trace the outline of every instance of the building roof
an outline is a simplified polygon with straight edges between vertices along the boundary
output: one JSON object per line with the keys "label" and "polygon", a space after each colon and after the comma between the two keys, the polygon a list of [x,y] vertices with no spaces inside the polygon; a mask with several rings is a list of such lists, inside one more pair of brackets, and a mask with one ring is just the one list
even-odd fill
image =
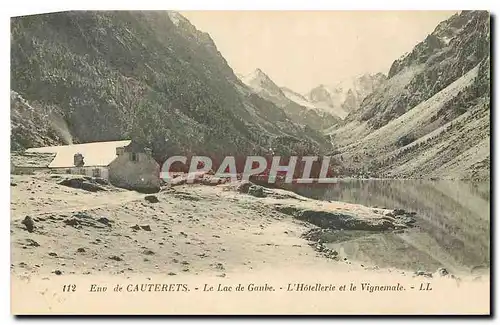
{"label": "building roof", "polygon": [[52,161],[56,155],[55,153],[40,153],[36,152],[32,153],[23,152],[25,153],[15,152],[11,152],[11,163],[16,167],[44,168],[47,168]]}
{"label": "building roof", "polygon": [[48,166],[50,168],[67,168],[74,167],[74,155],[78,153],[82,154],[85,163],[84,167],[101,166],[107,166],[117,157],[116,152],[116,148],[128,146],[131,142],[131,140],[124,140],[120,141],[98,142],[69,145],[35,148],[31,148],[26,150],[27,153],[52,153],[56,156]]}

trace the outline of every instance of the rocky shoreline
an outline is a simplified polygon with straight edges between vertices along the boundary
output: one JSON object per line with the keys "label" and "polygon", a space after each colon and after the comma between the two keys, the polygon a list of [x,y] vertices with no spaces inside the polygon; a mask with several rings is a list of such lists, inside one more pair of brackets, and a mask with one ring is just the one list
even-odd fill
{"label": "rocky shoreline", "polygon": [[[351,261],[348,257],[327,246],[329,236],[346,235],[353,233],[398,233],[409,231],[416,226],[415,212],[374,208],[341,202],[321,201],[307,198],[286,190],[266,188],[249,182],[226,183],[208,186],[200,182],[196,184],[171,184],[155,195],[146,195],[114,188],[104,182],[91,179],[68,180],[65,176],[41,175],[11,175],[12,203],[12,219],[11,223],[12,251],[11,271],[17,274],[82,274],[109,273],[113,274],[160,273],[174,275],[180,273],[215,273],[222,277],[228,272],[258,269],[264,266],[296,264],[300,266],[327,263],[331,268],[364,269],[377,267],[361,261]],[[418,270],[415,275],[429,276],[432,272]],[[437,270],[439,274],[448,275],[448,270]],[[94,184],[104,190],[94,191]],[[82,181],[93,185],[82,187]]]}

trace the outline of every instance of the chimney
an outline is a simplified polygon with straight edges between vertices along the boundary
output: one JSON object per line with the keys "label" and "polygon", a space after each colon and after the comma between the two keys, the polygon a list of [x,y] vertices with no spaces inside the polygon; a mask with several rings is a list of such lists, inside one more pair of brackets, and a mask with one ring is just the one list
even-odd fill
{"label": "chimney", "polygon": [[84,165],[83,155],[80,153],[76,153],[74,156],[74,164],[76,167],[80,167]]}

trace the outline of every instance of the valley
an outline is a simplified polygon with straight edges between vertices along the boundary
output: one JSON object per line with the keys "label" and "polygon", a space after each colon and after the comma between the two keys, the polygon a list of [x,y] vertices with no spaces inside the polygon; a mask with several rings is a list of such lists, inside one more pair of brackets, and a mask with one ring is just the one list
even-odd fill
{"label": "valley", "polygon": [[[402,291],[399,281],[443,281],[457,287],[466,283],[490,283],[491,103],[490,13],[483,11],[461,11],[442,21],[407,53],[391,59],[388,71],[368,72],[340,80],[332,70],[330,81],[318,80],[316,86],[298,91],[273,80],[263,67],[243,76],[235,71],[210,34],[199,29],[184,16],[174,11],[69,11],[11,18],[11,160],[10,193],[11,274],[18,287],[31,283],[47,283],[61,278],[82,276],[87,281],[115,277],[140,283],[167,278],[181,283],[181,279],[206,276],[221,282],[208,291],[233,292],[224,280],[248,275],[252,280],[246,291],[273,292],[277,287],[255,279],[256,274],[270,274],[297,291],[331,287],[295,279],[314,274],[327,286],[333,278],[356,275],[363,279],[362,290],[375,294],[378,289]],[[211,169],[196,174],[192,185],[181,165],[172,181],[160,178],[160,166],[171,156],[236,157],[240,163],[247,157],[329,156],[334,183],[267,185],[264,173],[248,181],[217,178]],[[105,153],[109,161],[98,166],[86,166],[81,153],[65,151],[70,164],[54,168],[49,164],[60,151],[42,155],[24,155],[25,149],[97,142],[121,141],[131,139],[134,145],[113,147]],[[155,193],[142,194],[132,187],[122,188],[104,177],[115,168],[126,184],[129,176],[142,185],[150,177],[155,183]],[[376,277],[390,278],[397,283],[385,288]],[[146,162],[149,172],[127,173]],[[85,174],[84,167],[94,168],[95,174]],[[314,58],[304,58],[305,65]],[[91,161],[91,151],[84,160]]]}

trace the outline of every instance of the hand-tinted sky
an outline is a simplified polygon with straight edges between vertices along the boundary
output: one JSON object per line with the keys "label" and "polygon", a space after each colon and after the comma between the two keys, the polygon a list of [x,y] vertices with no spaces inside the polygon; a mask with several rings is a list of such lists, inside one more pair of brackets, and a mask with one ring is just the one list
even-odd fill
{"label": "hand-tinted sky", "polygon": [[345,79],[366,73],[387,72],[394,60],[410,50],[432,32],[438,23],[453,15],[454,11],[222,11],[190,11],[181,13],[199,29],[209,33],[222,54],[236,73],[245,75],[259,67],[281,86],[286,86],[303,93],[320,84],[334,84]]}

